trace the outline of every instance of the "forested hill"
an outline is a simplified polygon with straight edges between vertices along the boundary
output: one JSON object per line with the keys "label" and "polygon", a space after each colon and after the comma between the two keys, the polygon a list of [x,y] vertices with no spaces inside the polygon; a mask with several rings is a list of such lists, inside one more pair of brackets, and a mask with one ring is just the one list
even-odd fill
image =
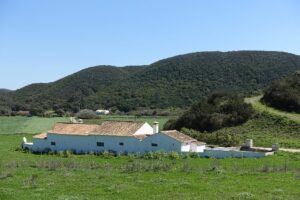
{"label": "forested hill", "polygon": [[13,110],[47,109],[62,109],[76,111],[80,108],[89,108],[93,109],[102,108],[116,108],[122,111],[128,111],[140,107],[160,108],[173,107],[183,107],[188,106],[197,99],[214,91],[228,90],[246,93],[258,90],[263,88],[272,81],[290,74],[300,69],[300,57],[292,54],[280,52],[252,51],[236,51],[232,52],[203,52],[181,55],[161,60],[150,65],[142,66],[112,67],[114,66],[98,66],[82,70],[76,73],[54,82],[46,84],[32,84],[9,94],[11,103],[9,103]]}
{"label": "forested hill", "polygon": [[1,88],[0,89],[0,94],[3,94],[11,92],[12,91],[7,89]]}

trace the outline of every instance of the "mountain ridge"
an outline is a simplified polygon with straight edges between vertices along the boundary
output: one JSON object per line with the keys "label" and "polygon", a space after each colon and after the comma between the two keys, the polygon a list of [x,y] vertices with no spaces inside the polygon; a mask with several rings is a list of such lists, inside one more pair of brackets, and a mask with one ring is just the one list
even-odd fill
{"label": "mountain ridge", "polygon": [[190,105],[198,99],[214,91],[234,91],[242,93],[250,93],[262,89],[272,81],[290,74],[300,69],[300,56],[284,52],[268,51],[237,51],[223,52],[215,51],[213,52],[197,52],[179,55],[157,61],[149,65],[131,66],[118,67],[107,65],[100,65],[84,69],[53,82],[28,85],[9,94],[13,105],[11,107],[12,110],[29,110],[33,108],[39,108],[44,110],[61,108],[75,112],[82,108],[89,108],[93,109],[102,108],[112,108],[126,112],[140,107],[155,108],[180,107],[185,107]]}

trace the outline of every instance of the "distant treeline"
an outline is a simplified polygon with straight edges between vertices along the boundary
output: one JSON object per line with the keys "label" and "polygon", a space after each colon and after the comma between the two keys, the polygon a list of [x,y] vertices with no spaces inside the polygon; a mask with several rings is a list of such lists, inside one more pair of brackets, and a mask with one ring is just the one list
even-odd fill
{"label": "distant treeline", "polygon": [[238,92],[242,94],[248,94],[262,89],[272,81],[283,77],[292,73],[300,68],[300,57],[292,54],[280,52],[252,51],[236,51],[232,52],[204,52],[182,55],[162,60],[147,66],[129,66],[125,67],[99,66],[88,68],[54,82],[46,84],[42,83],[29,85],[21,89],[7,93],[0,93],[0,113],[5,114],[15,113],[21,111],[28,111],[34,115],[44,113],[45,111],[66,112],[75,113],[84,108],[95,110],[100,108],[104,109],[108,109],[114,112],[131,112],[139,109],[152,110],[159,110],[169,108],[184,108],[191,105],[204,96],[216,91],[231,91]]}

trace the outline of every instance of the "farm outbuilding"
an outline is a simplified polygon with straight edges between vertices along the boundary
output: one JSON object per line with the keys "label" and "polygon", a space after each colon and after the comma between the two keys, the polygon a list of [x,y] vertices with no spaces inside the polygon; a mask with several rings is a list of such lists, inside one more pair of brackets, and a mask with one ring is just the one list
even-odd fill
{"label": "farm outbuilding", "polygon": [[117,153],[143,153],[153,151],[167,151],[165,152],[175,151],[179,153],[184,152],[202,152],[205,148],[205,143],[200,142],[182,133],[175,130],[165,131],[159,131],[159,126],[157,122],[154,123],[152,128],[148,123],[140,122],[126,122],[106,121],[99,125],[97,124],[85,124],[63,123],[57,123],[52,129],[45,133],[33,136],[33,142],[28,144],[27,140],[23,140],[22,147],[28,149],[29,149],[35,152],[56,151],[56,152],[61,151],[70,150],[77,153],[96,152],[110,151]]}
{"label": "farm outbuilding", "polygon": [[111,112],[109,110],[105,110],[99,109],[100,110],[96,110],[96,114],[99,115],[107,115]]}

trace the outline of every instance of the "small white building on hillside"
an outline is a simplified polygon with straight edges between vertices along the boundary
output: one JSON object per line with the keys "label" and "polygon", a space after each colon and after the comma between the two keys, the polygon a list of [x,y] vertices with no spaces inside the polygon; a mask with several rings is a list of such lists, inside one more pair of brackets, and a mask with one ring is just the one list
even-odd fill
{"label": "small white building on hillside", "polygon": [[184,152],[202,152],[205,148],[205,143],[200,142],[182,133],[175,130],[165,131],[159,131],[159,126],[157,122],[154,123],[152,128],[148,123],[140,122],[127,122],[105,121],[100,125],[92,124],[57,123],[52,129],[45,133],[33,136],[33,143],[28,143],[25,137],[22,143],[22,148],[31,150],[35,152],[60,151],[70,150],[77,153],[96,152],[111,151],[117,153],[142,153],[154,151],[167,151],[165,152],[175,151],[179,153]]}
{"label": "small white building on hillside", "polygon": [[108,115],[110,113],[109,110],[104,110],[98,109],[100,110],[96,110],[96,114],[99,115]]}

